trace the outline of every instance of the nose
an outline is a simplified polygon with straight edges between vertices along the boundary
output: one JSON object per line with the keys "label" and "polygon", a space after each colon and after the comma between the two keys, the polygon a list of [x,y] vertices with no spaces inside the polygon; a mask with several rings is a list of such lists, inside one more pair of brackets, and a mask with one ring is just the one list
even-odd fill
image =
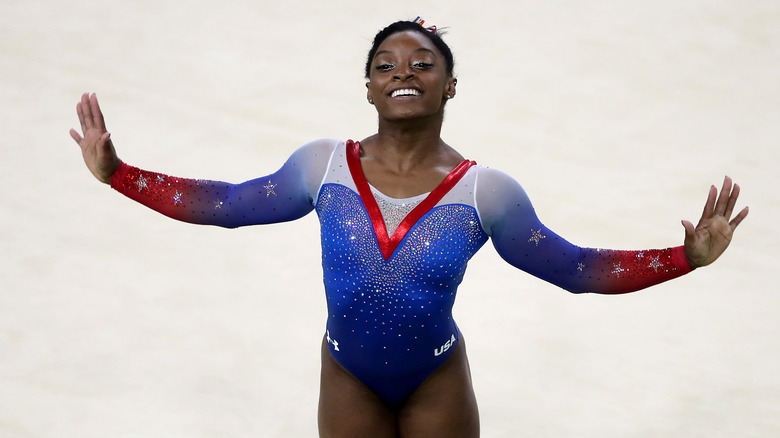
{"label": "nose", "polygon": [[401,80],[408,80],[414,77],[414,72],[408,64],[403,64],[403,67],[399,67],[395,72],[394,79]]}

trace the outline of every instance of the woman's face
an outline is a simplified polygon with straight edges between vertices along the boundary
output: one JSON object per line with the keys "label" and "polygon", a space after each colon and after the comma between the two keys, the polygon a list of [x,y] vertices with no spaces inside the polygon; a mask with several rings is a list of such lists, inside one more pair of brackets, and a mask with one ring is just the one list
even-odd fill
{"label": "woman's face", "polygon": [[429,116],[441,112],[448,96],[453,97],[455,93],[455,80],[447,74],[446,60],[427,37],[415,31],[404,31],[392,35],[385,39],[378,48],[371,65],[367,95],[369,101],[373,101],[381,118],[392,120],[406,119]]}

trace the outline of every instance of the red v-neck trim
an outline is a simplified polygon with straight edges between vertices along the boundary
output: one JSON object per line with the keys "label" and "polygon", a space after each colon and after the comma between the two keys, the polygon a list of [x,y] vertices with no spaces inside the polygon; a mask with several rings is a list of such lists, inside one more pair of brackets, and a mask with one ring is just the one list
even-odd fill
{"label": "red v-neck trim", "polygon": [[348,140],[346,145],[347,151],[347,162],[353,180],[357,187],[359,196],[367,210],[375,232],[379,246],[385,260],[389,259],[400,243],[414,224],[434,207],[457,183],[476,162],[468,160],[463,161],[451,171],[445,179],[416,207],[405,217],[396,229],[392,236],[388,236],[383,216],[362,169],[360,158],[360,143]]}

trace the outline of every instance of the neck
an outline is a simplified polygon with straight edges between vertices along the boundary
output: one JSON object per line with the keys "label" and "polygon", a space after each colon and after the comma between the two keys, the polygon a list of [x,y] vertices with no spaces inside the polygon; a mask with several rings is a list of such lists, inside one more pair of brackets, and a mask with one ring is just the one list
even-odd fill
{"label": "neck", "polygon": [[439,114],[432,116],[433,120],[428,118],[424,119],[396,121],[380,119],[377,134],[365,140],[372,144],[381,147],[382,155],[387,158],[393,157],[402,161],[411,161],[419,163],[427,157],[439,154],[442,148],[446,146],[440,138],[442,126],[442,118]]}

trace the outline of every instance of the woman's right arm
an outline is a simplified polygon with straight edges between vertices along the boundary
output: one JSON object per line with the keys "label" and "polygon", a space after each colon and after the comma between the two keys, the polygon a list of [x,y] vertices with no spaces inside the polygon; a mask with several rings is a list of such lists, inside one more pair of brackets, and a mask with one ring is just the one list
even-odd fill
{"label": "woman's right arm", "polygon": [[85,163],[94,176],[102,182],[111,184],[114,189],[158,212],[175,219],[192,223],[214,225],[232,228],[240,226],[288,221],[302,217],[313,209],[312,198],[317,190],[335,142],[331,140],[321,140],[310,143],[297,150],[279,171],[267,176],[238,184],[222,182],[179,178],[136,168],[121,162],[117,156],[107,131],[96,97],[84,94],[77,108],[84,136],[80,136],[75,130],[71,130],[71,135],[81,148]]}

